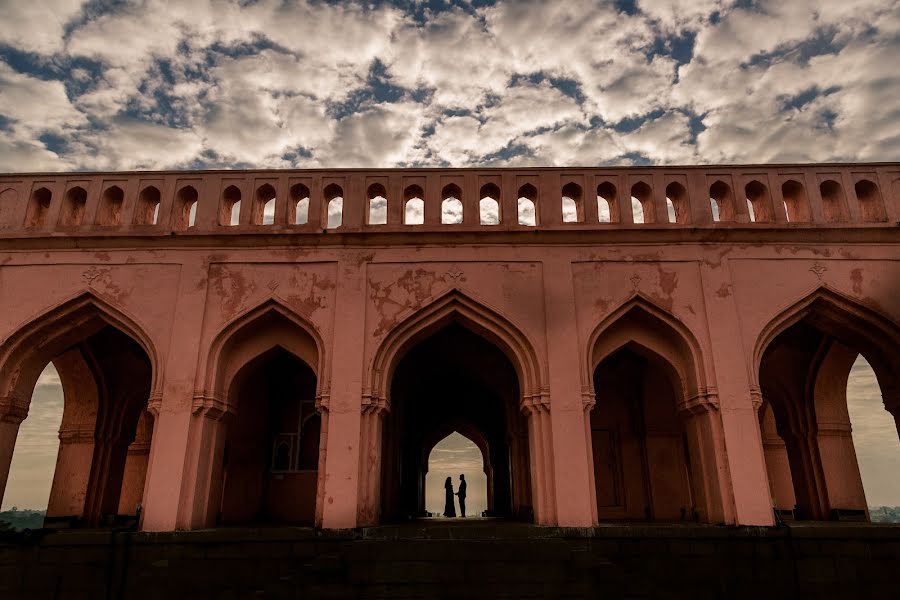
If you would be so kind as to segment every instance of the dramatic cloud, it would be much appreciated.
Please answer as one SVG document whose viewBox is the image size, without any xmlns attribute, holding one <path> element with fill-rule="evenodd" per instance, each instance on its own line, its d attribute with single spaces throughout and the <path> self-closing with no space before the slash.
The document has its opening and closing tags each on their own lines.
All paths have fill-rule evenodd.
<svg viewBox="0 0 900 600">
<path fill-rule="evenodd" d="M 0 171 L 208 167 L 266 167 L 670 164 L 674 163 L 887 160 L 900 158 L 900 79 L 893 65 L 900 51 L 900 4 L 899 0 L 761 1 L 701 0 L 445 2 L 440 3 L 182 0 L 111 3 L 52 0 L 9 3 L 0 27 Z"/>
</svg>

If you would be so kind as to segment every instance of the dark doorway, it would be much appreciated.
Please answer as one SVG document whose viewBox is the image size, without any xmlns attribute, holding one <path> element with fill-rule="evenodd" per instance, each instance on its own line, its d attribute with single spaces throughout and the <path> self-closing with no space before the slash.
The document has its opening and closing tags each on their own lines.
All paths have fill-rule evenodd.
<svg viewBox="0 0 900 600">
<path fill-rule="evenodd" d="M 285 523 L 310 524 L 314 523 L 320 436 L 320 419 L 315 407 L 316 378 L 311 368 L 287 351 L 277 347 L 248 362 L 235 376 L 230 393 L 237 406 L 237 413 L 229 418 L 225 444 L 224 471 L 224 490 L 220 519 L 222 524 Z"/>
<path fill-rule="evenodd" d="M 627 348 L 623 348 L 607 358 L 597 366 L 594 375 L 597 402 L 590 416 L 597 501 L 599 519 L 656 520 L 680 520 L 693 518 L 689 464 L 684 428 L 677 413 L 677 391 L 663 365 Z"/>
<path fill-rule="evenodd" d="M 411 348 L 396 367 L 390 390 L 391 410 L 385 419 L 382 480 L 382 521 L 399 521 L 425 516 L 425 478 L 428 468 L 428 456 L 435 443 L 454 431 L 462 431 L 477 443 L 481 440 L 488 465 L 488 515 L 503 517 L 531 515 L 531 502 L 526 419 L 519 408 L 520 388 L 516 371 L 507 356 L 489 341 L 457 323 L 452 323 Z"/>
</svg>

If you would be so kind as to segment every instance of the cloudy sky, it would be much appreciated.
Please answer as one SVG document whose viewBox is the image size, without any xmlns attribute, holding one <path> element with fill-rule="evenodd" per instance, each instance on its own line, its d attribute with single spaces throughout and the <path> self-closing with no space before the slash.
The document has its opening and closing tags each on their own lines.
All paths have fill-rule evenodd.
<svg viewBox="0 0 900 600">
<path fill-rule="evenodd" d="M 0 171 L 191 168 L 752 163 L 800 161 L 900 160 L 900 0 L 747 0 L 477 1 L 313 2 L 194 0 L 0 0 Z M 896 432 L 882 409 L 869 367 L 858 364 L 849 388 L 854 434 L 870 503 L 900 505 Z M 62 396 L 51 368 L 38 384 L 31 415 L 22 428 L 4 506 L 47 506 Z M 465 472 L 481 460 L 463 440 L 454 438 L 435 451 L 436 471 Z"/>
<path fill-rule="evenodd" d="M 405 1 L 365 3 L 197 0 L 0 0 L 0 171 L 151 168 L 582 164 L 891 160 L 900 159 L 900 0 L 634 0 L 542 2 Z"/>
</svg>

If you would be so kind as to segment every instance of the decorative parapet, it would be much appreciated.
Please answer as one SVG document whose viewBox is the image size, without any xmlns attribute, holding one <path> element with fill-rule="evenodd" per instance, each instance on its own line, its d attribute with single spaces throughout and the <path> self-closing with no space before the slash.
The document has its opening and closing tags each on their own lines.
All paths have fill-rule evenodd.
<svg viewBox="0 0 900 600">
<path fill-rule="evenodd" d="M 573 168 L 196 171 L 24 174 L 0 174 L 0 191 L 8 205 L 0 213 L 0 238 L 63 236 L 139 236 L 261 233 L 296 234 L 461 231 L 489 233 L 514 230 L 705 229 L 754 228 L 893 227 L 900 219 L 900 163 L 848 164 Z M 460 223 L 442 223 L 442 204 L 452 198 L 463 205 Z M 422 225 L 405 224 L 406 203 L 414 200 L 423 207 Z M 340 224 L 328 223 L 328 204 L 340 197 L 342 206 Z M 482 200 L 488 198 L 496 217 L 481 220 Z M 634 223 L 633 214 L 642 214 L 644 222 Z"/>
</svg>

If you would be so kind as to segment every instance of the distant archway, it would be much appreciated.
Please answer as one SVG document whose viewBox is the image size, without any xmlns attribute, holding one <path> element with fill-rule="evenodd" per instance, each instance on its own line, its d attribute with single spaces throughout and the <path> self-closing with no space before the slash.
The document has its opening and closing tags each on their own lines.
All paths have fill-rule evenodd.
<svg viewBox="0 0 900 600">
<path fill-rule="evenodd" d="M 439 432 L 428 437 L 425 446 L 425 455 L 426 472 L 423 509 L 431 516 L 442 516 L 445 503 L 445 477 L 451 477 L 454 491 L 458 491 L 460 484 L 459 475 L 463 474 L 467 483 L 466 517 L 475 517 L 483 515 L 491 516 L 495 514 L 493 504 L 493 476 L 487 440 L 477 429 L 461 424 L 435 441 L 431 440 L 447 431 L 442 428 Z"/>
<path fill-rule="evenodd" d="M 847 399 L 848 379 L 855 360 L 862 354 L 874 372 L 886 410 L 892 414 L 896 425 L 900 428 L 900 326 L 875 311 L 828 288 L 820 288 L 784 311 L 770 322 L 759 337 L 754 356 L 761 397 L 760 421 L 774 506 L 784 514 L 800 519 L 868 519 L 868 510 L 853 442 Z"/>
<path fill-rule="evenodd" d="M 0 345 L 0 397 L 6 400 L 0 404 L 0 445 L 5 450 L 0 459 L 0 491 L 5 490 L 18 426 L 28 414 L 34 389 L 40 375 L 51 361 L 58 373 L 64 394 L 63 414 L 59 432 L 60 443 L 48 505 L 46 523 L 65 526 L 113 524 L 135 518 L 142 499 L 152 432 L 152 417 L 147 411 L 156 372 L 156 354 L 149 339 L 132 319 L 96 295 L 85 293 L 58 305 L 21 327 Z"/>
</svg>

